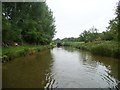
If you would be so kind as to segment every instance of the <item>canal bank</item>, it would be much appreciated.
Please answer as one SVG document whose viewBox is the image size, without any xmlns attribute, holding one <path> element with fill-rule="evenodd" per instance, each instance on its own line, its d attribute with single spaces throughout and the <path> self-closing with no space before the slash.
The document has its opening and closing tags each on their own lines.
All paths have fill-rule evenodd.
<svg viewBox="0 0 120 90">
<path fill-rule="evenodd" d="M 119 81 L 118 70 L 119 60 L 114 58 L 97 56 L 92 54 L 91 53 L 86 51 L 80 50 L 70 47 L 61 47 L 57 48 L 58 47 L 51 49 L 47 49 L 29 56 L 27 56 L 16 58 L 9 63 L 3 63 L 3 69 L 2 67 L 3 75 L 3 88 L 116 88 L 117 85 Z"/>
<path fill-rule="evenodd" d="M 2 63 L 4 63 L 12 60 L 18 57 L 22 56 L 31 55 L 37 52 L 39 52 L 43 50 L 53 48 L 53 45 L 47 45 L 41 46 L 43 45 L 24 45 L 22 46 L 15 46 L 11 47 L 13 46 L 9 47 L 3 47 L 2 50 Z"/>
<path fill-rule="evenodd" d="M 64 41 L 63 46 L 68 46 L 77 48 L 77 49 L 90 51 L 91 53 L 96 55 L 105 56 L 117 58 L 120 58 L 120 50 L 119 43 L 115 41 L 93 41 L 95 42 L 90 42 L 86 43 L 82 42 L 65 42 Z"/>
</svg>

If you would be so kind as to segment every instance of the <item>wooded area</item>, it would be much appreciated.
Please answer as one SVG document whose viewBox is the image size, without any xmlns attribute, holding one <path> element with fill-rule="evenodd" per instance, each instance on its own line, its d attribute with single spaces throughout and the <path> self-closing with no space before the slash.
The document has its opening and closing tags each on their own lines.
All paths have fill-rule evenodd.
<svg viewBox="0 0 120 90">
<path fill-rule="evenodd" d="M 15 42 L 21 44 L 28 43 L 26 44 L 43 45 L 49 44 L 54 36 L 55 32 L 55 20 L 54 20 L 52 11 L 49 8 L 45 2 L 3 2 L 2 5 L 2 41 L 3 46 L 7 46 L 11 45 Z"/>
</svg>

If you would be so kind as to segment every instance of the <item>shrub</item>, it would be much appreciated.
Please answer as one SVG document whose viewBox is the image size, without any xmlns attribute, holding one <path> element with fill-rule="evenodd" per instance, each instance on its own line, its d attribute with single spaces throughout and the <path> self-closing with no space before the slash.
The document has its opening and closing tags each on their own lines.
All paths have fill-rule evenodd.
<svg viewBox="0 0 120 90">
<path fill-rule="evenodd" d="M 120 58 L 120 48 L 118 47 L 117 47 L 114 49 L 113 50 L 112 56 L 116 58 Z"/>
<path fill-rule="evenodd" d="M 110 49 L 107 45 L 103 44 L 98 44 L 100 45 L 92 46 L 91 51 L 94 55 L 95 54 L 105 56 L 111 56 L 112 51 L 111 48 Z"/>
</svg>

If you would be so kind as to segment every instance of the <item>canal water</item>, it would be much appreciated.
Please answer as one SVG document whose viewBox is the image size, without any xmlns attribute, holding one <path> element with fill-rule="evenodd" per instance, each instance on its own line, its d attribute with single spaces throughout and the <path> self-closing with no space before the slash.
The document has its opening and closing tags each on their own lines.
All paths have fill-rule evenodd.
<svg viewBox="0 0 120 90">
<path fill-rule="evenodd" d="M 84 51 L 73 48 L 67 47 L 63 47 L 57 48 L 57 47 L 50 50 L 46 50 L 36 54 L 28 56 L 17 58 L 13 60 L 2 65 L 2 87 L 5 88 L 115 88 L 117 85 L 119 81 L 118 78 L 119 78 L 118 73 L 118 68 L 119 60 L 112 58 L 97 56 L 93 55 L 89 52 Z"/>
</svg>

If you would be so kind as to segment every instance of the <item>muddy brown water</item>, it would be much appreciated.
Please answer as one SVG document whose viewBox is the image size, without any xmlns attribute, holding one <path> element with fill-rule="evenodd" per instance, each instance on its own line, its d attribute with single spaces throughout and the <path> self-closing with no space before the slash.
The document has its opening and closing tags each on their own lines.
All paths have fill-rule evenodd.
<svg viewBox="0 0 120 90">
<path fill-rule="evenodd" d="M 99 56 L 93 55 L 89 52 L 84 51 L 66 47 L 68 48 L 63 47 L 57 48 L 57 47 L 50 50 L 46 50 L 39 53 L 37 53 L 33 55 L 22 57 L 17 58 L 9 62 L 3 64 L 2 67 L 2 87 L 5 88 L 115 88 L 115 87 L 118 83 L 119 79 L 118 72 L 118 68 L 119 60 L 112 58 Z"/>
</svg>

